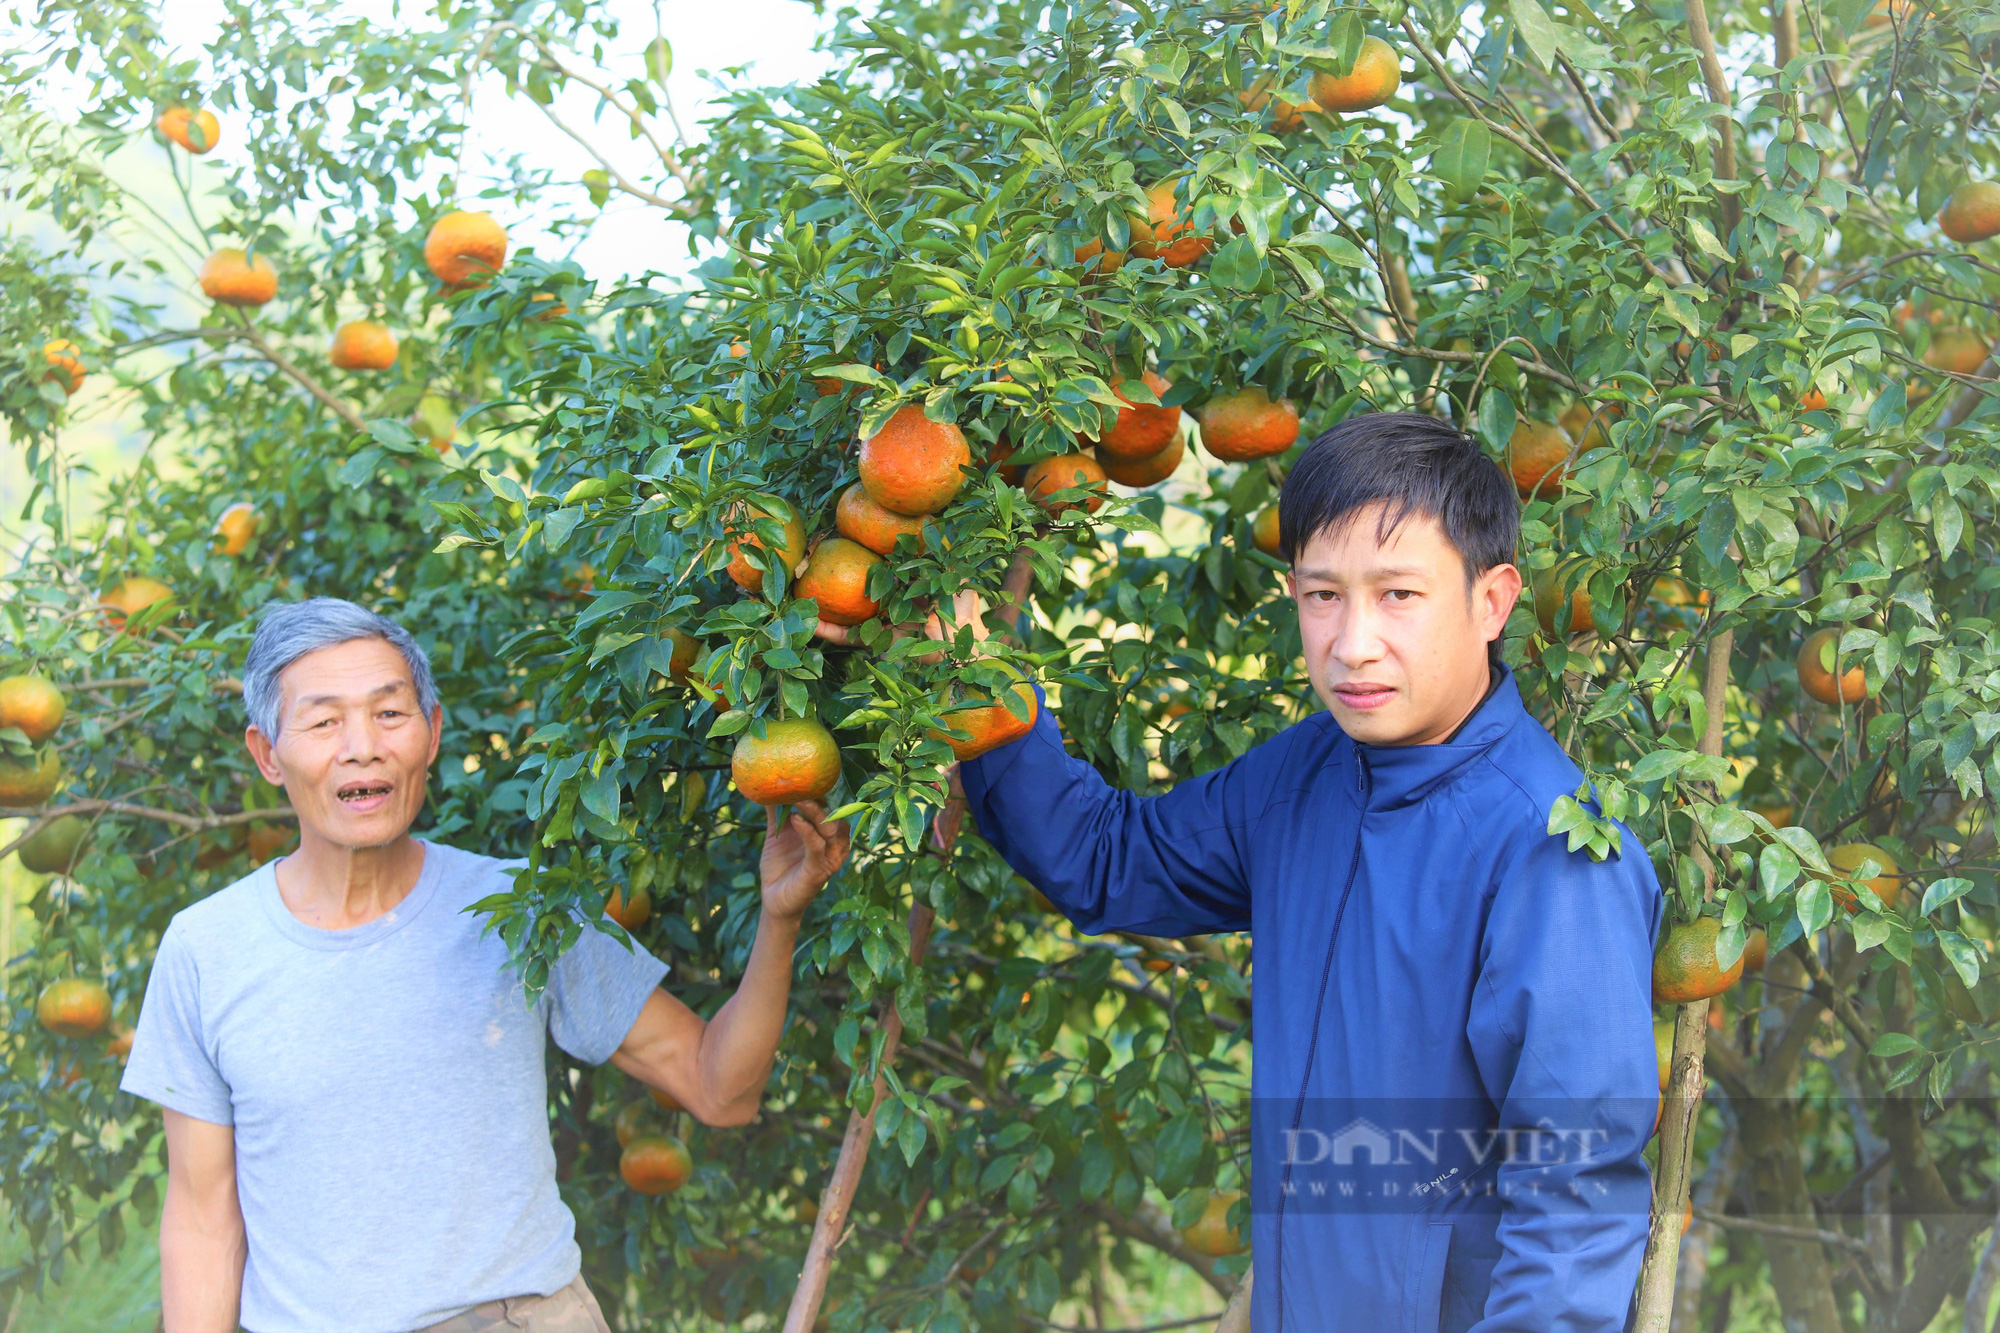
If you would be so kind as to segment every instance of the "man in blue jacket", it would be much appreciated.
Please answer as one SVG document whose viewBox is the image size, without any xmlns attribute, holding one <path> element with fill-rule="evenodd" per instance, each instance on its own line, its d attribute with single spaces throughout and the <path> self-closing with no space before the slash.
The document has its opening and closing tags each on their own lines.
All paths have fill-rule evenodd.
<svg viewBox="0 0 2000 1333">
<path fill-rule="evenodd" d="M 1523 584 L 1513 561 L 1519 514 L 1509 479 L 1458 430 L 1424 415 L 1378 413 L 1337 424 L 1303 454 L 1282 488 L 1280 530 L 1310 678 L 1326 709 L 1224 767 L 1149 799 L 1111 788 L 1091 766 L 1069 757 L 1047 709 L 1026 737 L 961 766 L 963 786 L 981 833 L 1082 930 L 1177 935 L 1253 931 L 1252 1239 L 1257 1271 L 1252 1315 L 1256 1333 L 1611 1333 L 1626 1326 L 1648 1226 L 1650 1176 L 1642 1155 L 1658 1105 L 1649 970 L 1663 900 L 1642 843 L 1625 830 L 1617 854 L 1599 863 L 1546 831 L 1552 802 L 1578 788 L 1581 773 L 1524 707 L 1496 646 Z"/>
</svg>

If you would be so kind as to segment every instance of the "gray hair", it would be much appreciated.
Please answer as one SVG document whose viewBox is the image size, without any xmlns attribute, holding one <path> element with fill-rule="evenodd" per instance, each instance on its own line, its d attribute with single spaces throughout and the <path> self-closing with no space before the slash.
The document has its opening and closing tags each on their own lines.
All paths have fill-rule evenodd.
<svg viewBox="0 0 2000 1333">
<path fill-rule="evenodd" d="M 427 720 L 440 702 L 427 656 L 405 628 L 344 598 L 318 597 L 298 602 L 268 604 L 260 617 L 243 673 L 243 700 L 249 723 L 271 739 L 277 739 L 280 723 L 280 676 L 284 669 L 310 652 L 365 638 L 381 638 L 399 651 L 408 665 L 421 709 Z"/>
</svg>

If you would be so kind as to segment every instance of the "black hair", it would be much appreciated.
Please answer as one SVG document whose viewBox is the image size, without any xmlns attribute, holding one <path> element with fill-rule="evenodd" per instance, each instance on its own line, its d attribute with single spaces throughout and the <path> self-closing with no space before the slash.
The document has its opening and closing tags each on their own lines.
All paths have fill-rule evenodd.
<svg viewBox="0 0 2000 1333">
<path fill-rule="evenodd" d="M 1519 505 L 1509 477 L 1470 437 L 1444 421 L 1420 413 L 1371 413 L 1348 418 L 1326 431 L 1307 448 L 1284 481 L 1280 501 L 1280 549 L 1286 562 L 1295 562 L 1300 549 L 1318 535 L 1339 528 L 1371 503 L 1385 503 L 1377 535 L 1385 541 L 1411 514 L 1434 519 L 1465 562 L 1468 582 L 1496 565 L 1512 562 L 1519 535 Z"/>
<path fill-rule="evenodd" d="M 1378 540 L 1386 540 L 1411 515 L 1434 519 L 1465 564 L 1467 585 L 1489 569 L 1513 561 L 1519 535 L 1519 503 L 1509 476 L 1468 435 L 1446 422 L 1420 413 L 1369 413 L 1345 419 L 1322 434 L 1305 450 L 1285 480 L 1280 497 L 1279 546 L 1288 564 L 1312 538 L 1343 526 L 1371 504 L 1384 503 L 1377 530 Z"/>
</svg>

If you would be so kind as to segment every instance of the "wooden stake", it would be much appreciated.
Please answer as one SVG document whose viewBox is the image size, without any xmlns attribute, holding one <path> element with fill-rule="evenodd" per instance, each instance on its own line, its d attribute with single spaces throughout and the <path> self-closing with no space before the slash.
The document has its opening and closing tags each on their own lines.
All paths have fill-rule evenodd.
<svg viewBox="0 0 2000 1333">
<path fill-rule="evenodd" d="M 1709 1000 L 1680 1005 L 1676 1018 L 1672 1061 L 1661 1113 L 1659 1161 L 1647 1248 L 1642 1264 L 1633 1333 L 1668 1333 L 1673 1307 L 1683 1221 L 1690 1190 L 1695 1122 L 1705 1082 L 1705 1047 Z M 1707 756 L 1722 754 L 1733 630 L 1725 630 L 1713 639 L 1707 660 L 1703 692 L 1708 718 L 1697 750 Z M 1713 893 L 1712 872 L 1708 892 Z"/>
</svg>

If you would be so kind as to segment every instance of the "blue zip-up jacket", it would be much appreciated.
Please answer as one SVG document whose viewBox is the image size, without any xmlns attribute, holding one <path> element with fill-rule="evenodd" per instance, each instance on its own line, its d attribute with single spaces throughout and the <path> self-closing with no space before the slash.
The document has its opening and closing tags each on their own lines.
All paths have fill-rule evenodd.
<svg viewBox="0 0 2000 1333">
<path fill-rule="evenodd" d="M 1109 787 L 1092 767 L 1067 755 L 1047 708 L 1026 736 L 961 767 L 963 785 L 980 832 L 1082 930 L 1176 935 L 1252 931 L 1252 1219 L 1255 1333 L 1609 1333 L 1626 1328 L 1648 1228 L 1651 1181 L 1642 1155 L 1659 1105 L 1649 977 L 1663 900 L 1642 843 L 1622 829 L 1622 853 L 1600 863 L 1546 831 L 1552 802 L 1580 786 L 1580 772 L 1522 704 L 1509 672 L 1455 735 L 1438 746 L 1358 746 L 1326 712 L 1295 725 L 1228 765 L 1148 799 Z"/>
</svg>

